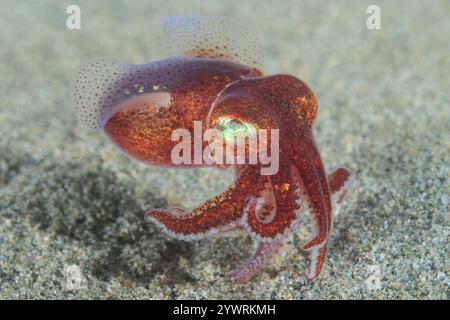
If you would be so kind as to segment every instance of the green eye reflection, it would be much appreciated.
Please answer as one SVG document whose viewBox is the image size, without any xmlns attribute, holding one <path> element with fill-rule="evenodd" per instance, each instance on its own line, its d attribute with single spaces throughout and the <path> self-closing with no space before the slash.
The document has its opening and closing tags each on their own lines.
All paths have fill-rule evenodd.
<svg viewBox="0 0 450 320">
<path fill-rule="evenodd" d="M 243 122 L 235 118 L 221 118 L 218 122 L 218 128 L 222 135 L 223 139 L 227 142 L 233 142 L 237 136 L 241 136 L 246 137 L 256 136 L 257 130 L 256 126 L 250 123 Z"/>
</svg>

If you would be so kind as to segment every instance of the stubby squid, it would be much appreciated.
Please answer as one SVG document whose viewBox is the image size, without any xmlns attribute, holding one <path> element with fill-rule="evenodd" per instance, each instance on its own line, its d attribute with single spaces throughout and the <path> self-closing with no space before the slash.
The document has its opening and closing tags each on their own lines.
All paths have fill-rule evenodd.
<svg viewBox="0 0 450 320">
<path fill-rule="evenodd" d="M 177 208 L 169 210 L 156 209 L 146 213 L 145 220 L 154 222 L 170 235 L 179 239 L 191 240 L 238 230 L 245 230 L 259 243 L 254 255 L 230 276 L 238 282 L 248 280 L 260 270 L 278 250 L 289 233 L 294 231 L 301 209 L 309 209 L 315 225 L 316 234 L 303 248 L 310 251 L 310 266 L 307 277 L 312 280 L 319 275 L 324 263 L 332 226 L 332 196 L 336 198 L 335 204 L 342 201 L 351 175 L 347 169 L 339 168 L 327 177 L 312 132 L 312 126 L 316 118 L 317 104 L 315 96 L 305 83 L 293 76 L 284 74 L 269 76 L 263 74 L 261 64 L 261 50 L 251 33 L 241 26 L 226 18 L 200 17 L 174 17 L 165 19 L 164 26 L 172 57 L 141 65 L 133 65 L 99 60 L 81 67 L 75 79 L 72 93 L 77 113 L 83 123 L 95 130 L 103 130 L 110 139 L 127 154 L 148 164 L 169 167 L 175 166 L 170 155 L 177 142 L 170 139 L 175 129 L 184 128 L 192 133 L 195 121 L 202 121 L 203 129 L 216 128 L 221 132 L 243 132 L 242 128 L 279 129 L 279 171 L 271 175 L 261 175 L 262 163 L 236 165 L 236 178 L 234 184 L 221 194 L 189 212 Z M 183 166 L 195 167 L 200 165 L 191 164 Z"/>
</svg>

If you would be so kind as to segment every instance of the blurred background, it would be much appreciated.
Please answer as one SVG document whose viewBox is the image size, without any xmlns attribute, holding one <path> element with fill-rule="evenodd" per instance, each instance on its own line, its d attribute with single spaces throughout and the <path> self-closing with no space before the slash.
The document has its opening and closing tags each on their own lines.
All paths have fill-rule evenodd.
<svg viewBox="0 0 450 320">
<path fill-rule="evenodd" d="M 450 1 L 367 1 L 363 0 L 313 1 L 170 1 L 0 1 L 0 234 L 0 298 L 134 298 L 157 299 L 200 298 L 314 299 L 347 298 L 449 298 L 449 205 L 450 41 Z M 319 102 L 319 113 L 314 132 L 327 171 L 343 164 L 356 174 L 355 184 L 335 219 L 333 237 L 327 263 L 320 278 L 310 285 L 302 279 L 308 265 L 307 254 L 300 249 L 308 234 L 308 223 L 302 224 L 298 232 L 290 236 L 280 255 L 269 268 L 247 284 L 237 285 L 227 282 L 223 275 L 244 261 L 254 249 L 249 237 L 225 238 L 187 243 L 168 239 L 156 226 L 144 224 L 143 214 L 151 208 L 174 206 L 192 207 L 218 193 L 233 181 L 233 172 L 209 169 L 193 170 L 170 170 L 145 166 L 128 158 L 113 147 L 103 134 L 89 131 L 78 122 L 69 102 L 68 91 L 77 66 L 97 56 L 132 63 L 142 63 L 166 57 L 159 18 L 173 15 L 214 15 L 235 17 L 254 31 L 264 46 L 266 74 L 288 73 L 303 79 L 316 94 Z M 74 4 L 81 8 L 81 30 L 70 30 L 66 27 L 67 7 Z M 381 29 L 369 30 L 366 25 L 368 5 L 377 4 L 381 10 Z"/>
</svg>

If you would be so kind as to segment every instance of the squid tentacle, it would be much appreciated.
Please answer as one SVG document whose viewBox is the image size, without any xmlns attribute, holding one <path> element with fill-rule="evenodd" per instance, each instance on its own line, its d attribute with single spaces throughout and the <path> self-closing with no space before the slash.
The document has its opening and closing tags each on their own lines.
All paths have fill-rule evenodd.
<svg viewBox="0 0 450 320">
<path fill-rule="evenodd" d="M 330 189 L 323 165 L 312 135 L 303 136 L 305 144 L 303 148 L 296 154 L 296 161 L 295 165 L 298 172 L 298 180 L 302 182 L 304 192 L 304 196 L 309 207 L 315 225 L 316 235 L 302 247 L 306 250 L 310 250 L 310 269 L 307 277 L 312 280 L 319 275 L 324 263 L 325 259 L 332 222 L 331 194 Z"/>
<path fill-rule="evenodd" d="M 170 236 L 186 240 L 193 240 L 220 233 L 223 231 L 234 229 L 234 225 L 238 227 L 243 214 L 248 192 L 257 185 L 256 180 L 258 176 L 253 166 L 247 166 L 241 170 L 238 178 L 230 188 L 214 198 L 207 201 L 203 204 L 190 212 L 184 210 L 179 208 L 174 208 L 170 210 L 155 209 L 147 213 L 145 217 L 145 222 L 154 222 L 162 227 Z"/>
<path fill-rule="evenodd" d="M 249 280 L 269 263 L 273 256 L 277 254 L 283 243 L 281 239 L 279 239 L 270 242 L 260 241 L 252 257 L 250 258 L 242 265 L 236 270 L 231 272 L 227 274 L 231 279 L 238 283 L 245 282 Z"/>
<path fill-rule="evenodd" d="M 248 224 L 248 231 L 262 241 L 273 241 L 271 240 L 285 237 L 285 233 L 293 226 L 297 217 L 297 211 L 299 208 L 297 201 L 300 197 L 296 192 L 296 187 L 289 170 L 280 170 L 277 174 L 270 176 L 261 176 L 259 182 L 261 186 L 261 192 L 255 197 L 250 197 L 248 203 L 245 214 L 244 222 Z M 290 167 L 289 161 L 280 161 L 282 166 Z"/>
<path fill-rule="evenodd" d="M 330 190 L 333 195 L 333 197 L 337 204 L 342 202 L 350 186 L 352 178 L 352 174 L 348 169 L 344 168 L 337 168 L 333 173 L 329 175 L 328 179 Z"/>
</svg>

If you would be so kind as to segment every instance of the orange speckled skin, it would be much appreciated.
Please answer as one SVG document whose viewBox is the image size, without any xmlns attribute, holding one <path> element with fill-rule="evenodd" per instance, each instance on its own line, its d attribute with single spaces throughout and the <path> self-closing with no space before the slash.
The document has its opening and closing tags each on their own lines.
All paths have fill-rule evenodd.
<svg viewBox="0 0 450 320">
<path fill-rule="evenodd" d="M 156 107 L 145 99 L 135 104 L 131 103 L 111 117 L 103 128 L 113 142 L 131 156 L 147 163 L 172 167 L 171 152 L 177 141 L 171 141 L 171 135 L 174 129 L 185 128 L 193 132 L 193 121 L 202 121 L 205 128 L 216 128 L 219 117 L 228 116 L 253 124 L 259 129 L 279 129 L 280 152 L 279 157 L 280 169 L 275 175 L 265 176 L 260 175 L 260 164 L 239 166 L 235 182 L 228 190 L 188 213 L 176 208 L 170 211 L 154 210 L 148 213 L 146 218 L 157 223 L 173 236 L 189 239 L 234 229 L 244 229 L 264 243 L 277 241 L 293 229 L 304 202 L 314 217 L 317 233 L 303 248 L 311 250 L 311 267 L 308 277 L 312 279 L 318 276 L 324 263 L 331 226 L 332 214 L 331 194 L 342 190 L 350 175 L 346 169 L 340 169 L 329 177 L 325 173 L 319 153 L 313 138 L 312 127 L 317 111 L 317 101 L 310 89 L 301 80 L 289 75 L 263 76 L 261 72 L 236 63 L 213 59 L 191 58 L 181 70 L 177 68 L 177 83 L 164 83 L 164 76 L 149 76 L 143 87 L 158 86 L 158 92 L 170 93 L 170 103 L 165 106 Z M 255 264 L 249 263 L 246 270 L 234 275 L 238 279 L 248 279 L 254 272 Z M 264 191 L 273 195 L 274 203 L 270 203 L 261 195 Z M 175 72 L 168 67 L 161 74 Z M 270 220 L 264 220 L 271 212 L 275 214 Z"/>
<path fill-rule="evenodd" d="M 172 166 L 171 151 L 178 141 L 171 141 L 172 132 L 176 129 L 185 128 L 192 132 L 194 121 L 203 121 L 204 127 L 206 124 L 205 119 L 215 98 L 226 85 L 249 75 L 257 75 L 261 72 L 232 62 L 200 58 L 185 58 L 175 65 L 167 65 L 160 75 L 151 75 L 142 83 L 145 88 L 150 88 L 155 85 L 159 86 L 158 92 L 170 92 L 171 99 L 169 107 L 156 108 L 150 104 L 139 104 L 117 113 L 106 123 L 104 129 L 107 134 L 119 147 L 132 156 L 146 163 L 164 166 Z M 167 74 L 176 73 L 177 82 L 167 78 Z M 179 68 L 181 63 L 184 68 Z"/>
</svg>

